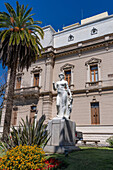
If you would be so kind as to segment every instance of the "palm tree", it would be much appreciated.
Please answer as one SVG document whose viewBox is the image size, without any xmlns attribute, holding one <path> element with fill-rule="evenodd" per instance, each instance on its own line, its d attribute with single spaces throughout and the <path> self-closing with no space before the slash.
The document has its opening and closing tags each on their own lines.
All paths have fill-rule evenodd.
<svg viewBox="0 0 113 170">
<path fill-rule="evenodd" d="M 8 86 L 7 101 L 6 106 L 6 110 L 4 122 L 3 135 L 3 139 L 7 139 L 7 135 L 10 131 L 11 116 L 12 112 L 13 102 L 14 90 L 15 84 L 16 72 L 17 68 L 22 69 L 26 68 L 27 70 L 33 61 L 34 63 L 41 54 L 41 51 L 43 48 L 40 42 L 40 38 L 43 38 L 44 34 L 42 28 L 36 24 L 38 24 L 42 23 L 39 21 L 34 21 L 32 17 L 35 14 L 31 14 L 29 13 L 33 10 L 32 9 L 31 7 L 28 11 L 27 9 L 28 5 L 26 7 L 19 5 L 18 1 L 16 2 L 17 6 L 15 11 L 13 8 L 9 3 L 5 3 L 5 5 L 8 11 L 8 13 L 4 12 L 0 12 L 0 29 L 1 27 L 0 36 L 0 59 L 2 62 L 3 69 L 7 66 L 10 71 L 10 74 Z"/>
</svg>

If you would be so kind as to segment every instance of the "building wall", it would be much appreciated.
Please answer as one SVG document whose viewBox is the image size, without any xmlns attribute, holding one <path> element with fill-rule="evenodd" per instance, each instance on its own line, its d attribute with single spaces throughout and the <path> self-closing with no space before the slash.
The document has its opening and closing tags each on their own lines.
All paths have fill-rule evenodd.
<svg viewBox="0 0 113 170">
<path fill-rule="evenodd" d="M 38 59 L 35 63 L 32 64 L 28 71 L 25 70 L 21 73 L 22 77 L 21 87 L 19 90 L 15 90 L 15 95 L 14 106 L 18 107 L 17 123 L 17 127 L 21 118 L 25 119 L 26 115 L 30 116 L 30 110 L 31 106 L 35 104 L 37 107 L 38 112 L 37 119 L 43 114 L 47 115 L 46 116 L 46 122 L 51 119 L 57 115 L 56 104 L 56 100 L 57 92 L 53 90 L 52 83 L 59 80 L 58 76 L 64 66 L 68 65 L 72 67 L 71 69 L 73 78 L 71 89 L 73 97 L 73 107 L 71 115 L 71 120 L 75 121 L 78 130 L 83 132 L 84 138 L 89 139 L 97 139 L 101 141 L 101 143 L 105 143 L 107 137 L 113 134 L 113 113 L 112 115 L 113 105 L 112 103 L 113 99 L 113 31 L 112 27 L 113 23 L 113 16 L 109 16 L 108 18 L 103 19 L 82 25 L 71 27 L 60 32 L 56 33 L 50 25 L 44 28 L 45 35 L 45 39 L 41 42 L 45 48 L 45 52 L 42 54 L 42 58 Z M 90 85 L 90 76 L 88 70 L 90 61 L 94 62 L 98 60 L 98 65 L 99 83 Z M 91 102 L 99 102 L 100 124 L 96 125 L 91 125 Z M 39 73 L 40 77 L 39 80 L 39 87 L 33 87 L 33 77 L 34 73 Z M 94 35 L 91 35 L 91 31 L 94 26 L 98 31 L 98 33 Z M 68 43 L 68 39 L 70 34 L 74 35 L 74 40 L 69 42 Z M 4 120 L 5 110 L 2 119 L 2 126 Z"/>
</svg>

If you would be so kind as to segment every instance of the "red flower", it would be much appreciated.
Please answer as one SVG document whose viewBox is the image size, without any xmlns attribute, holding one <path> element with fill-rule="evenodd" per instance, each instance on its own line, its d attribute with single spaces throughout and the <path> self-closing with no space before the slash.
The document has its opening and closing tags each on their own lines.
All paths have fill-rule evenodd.
<svg viewBox="0 0 113 170">
<path fill-rule="evenodd" d="M 49 159 L 45 161 L 45 164 L 47 164 L 46 167 L 45 167 L 42 169 L 35 169 L 38 170 L 52 170 L 53 168 L 57 168 L 61 163 L 62 162 L 57 159 L 53 158 L 49 158 Z M 32 170 L 32 169 L 31 168 L 31 170 Z"/>
</svg>

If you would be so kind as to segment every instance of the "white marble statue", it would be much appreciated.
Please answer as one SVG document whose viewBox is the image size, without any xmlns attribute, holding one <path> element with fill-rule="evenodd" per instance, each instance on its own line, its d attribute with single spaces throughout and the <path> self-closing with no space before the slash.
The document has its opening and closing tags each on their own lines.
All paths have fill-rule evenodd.
<svg viewBox="0 0 113 170">
<path fill-rule="evenodd" d="M 61 118 L 65 117 L 65 118 L 69 119 L 71 111 L 72 111 L 72 103 L 73 101 L 71 92 L 68 86 L 68 82 L 64 80 L 64 73 L 60 73 L 59 75 L 60 81 L 57 81 L 55 84 L 53 81 L 53 89 L 56 90 L 57 90 L 57 100 L 56 104 L 57 110 L 57 117 Z"/>
</svg>

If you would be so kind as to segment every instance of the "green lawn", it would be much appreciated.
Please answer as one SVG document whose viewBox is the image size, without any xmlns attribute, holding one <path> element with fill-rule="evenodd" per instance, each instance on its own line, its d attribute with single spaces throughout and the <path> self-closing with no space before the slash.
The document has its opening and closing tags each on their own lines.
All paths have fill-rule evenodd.
<svg viewBox="0 0 113 170">
<path fill-rule="evenodd" d="M 64 157 L 66 156 L 62 154 L 55 154 L 51 155 L 51 157 L 55 157 L 64 162 L 64 167 L 63 167 L 58 170 L 64 170 L 62 169 L 69 170 L 113 170 L 113 149 L 111 148 L 100 147 L 96 148 L 86 147 L 81 147 L 81 150 L 72 152 L 73 153 L 69 153 L 68 157 Z M 1 150 L 0 152 L 0 156 L 2 156 L 1 154 Z"/>
<path fill-rule="evenodd" d="M 60 170 L 62 169 L 69 170 L 113 170 L 113 149 L 107 148 L 91 148 L 81 147 L 81 149 L 80 151 L 76 151 L 69 154 L 68 157 L 64 157 L 66 156 L 59 154 L 58 156 L 57 154 L 54 156 L 65 162 L 66 166 L 64 168 L 60 168 Z"/>
</svg>

